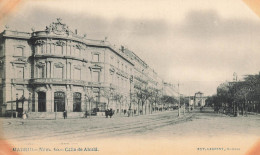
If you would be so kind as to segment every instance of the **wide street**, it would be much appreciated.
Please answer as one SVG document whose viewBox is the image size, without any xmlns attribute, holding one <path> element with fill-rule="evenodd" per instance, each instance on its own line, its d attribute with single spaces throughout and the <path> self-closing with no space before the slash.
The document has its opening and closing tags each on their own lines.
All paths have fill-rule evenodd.
<svg viewBox="0 0 260 155">
<path fill-rule="evenodd" d="M 99 117 L 95 117 L 74 119 L 42 120 L 34 120 L 12 119 L 9 118 L 5 119 L 1 119 L 3 127 L 2 133 L 6 139 L 17 141 L 29 141 L 37 139 L 52 141 L 83 141 L 91 139 L 117 137 L 147 137 L 145 138 L 154 137 L 185 137 L 198 136 L 215 137 L 227 135 L 229 136 L 246 135 L 260 136 L 260 115 L 250 115 L 246 117 L 230 117 L 223 114 L 216 114 L 210 109 L 203 112 L 196 110 L 190 113 L 186 112 L 185 116 L 181 112 L 182 116 L 178 119 L 177 115 L 177 110 L 173 111 L 158 112 L 150 115 L 145 115 L 132 117 L 122 116 L 121 117 L 117 116 L 111 118 Z"/>
<path fill-rule="evenodd" d="M 1 135 L 12 145 L 10 149 L 17 148 L 29 148 L 33 150 L 29 152 L 19 152 L 23 154 L 48 153 L 56 154 L 57 150 L 61 153 L 67 153 L 73 151 L 77 151 L 77 148 L 93 148 L 99 150 L 98 152 L 84 152 L 90 154 L 102 154 L 106 153 L 111 154 L 134 154 L 142 152 L 145 154 L 206 154 L 244 154 L 259 140 L 260 134 L 260 115 L 249 115 L 246 117 L 232 117 L 221 114 L 214 113 L 213 110 L 208 108 L 203 113 L 198 110 L 194 110 L 190 113 L 186 112 L 184 116 L 182 111 L 180 119 L 177 116 L 178 110 L 172 111 L 157 112 L 152 114 L 132 117 L 122 116 L 116 116 L 111 118 L 97 117 L 73 119 L 43 120 L 30 120 L 3 118 L 1 119 L 2 127 Z M 211 151 L 208 149 L 219 149 L 216 151 Z"/>
</svg>

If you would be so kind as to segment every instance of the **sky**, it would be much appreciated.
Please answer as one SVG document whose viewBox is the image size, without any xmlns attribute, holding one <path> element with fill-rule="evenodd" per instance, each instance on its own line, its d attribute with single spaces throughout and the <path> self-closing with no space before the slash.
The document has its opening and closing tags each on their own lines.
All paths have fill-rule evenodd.
<svg viewBox="0 0 260 155">
<path fill-rule="evenodd" d="M 139 0 L 96 0 L 76 1 L 63 0 L 45 1 L 39 0 L 37 1 L 27 1 L 19 5 L 16 10 L 6 18 L 5 22 L 11 29 L 21 31 L 31 32 L 31 27 L 37 31 L 44 30 L 48 25 L 59 17 L 73 30 L 77 29 L 80 34 L 87 34 L 88 39 L 104 39 L 106 36 L 111 44 L 115 44 L 118 48 L 122 45 L 133 51 L 161 76 L 165 81 L 175 84 L 180 83 L 180 92 L 186 95 L 194 95 L 195 92 L 200 91 L 207 95 L 211 95 L 215 93 L 218 85 L 223 82 L 232 80 L 235 71 L 241 80 L 244 75 L 251 74 L 258 74 L 260 63 L 260 19 L 243 1 L 237 0 Z M 3 25 L 0 29 L 1 31 L 5 28 Z"/>
</svg>

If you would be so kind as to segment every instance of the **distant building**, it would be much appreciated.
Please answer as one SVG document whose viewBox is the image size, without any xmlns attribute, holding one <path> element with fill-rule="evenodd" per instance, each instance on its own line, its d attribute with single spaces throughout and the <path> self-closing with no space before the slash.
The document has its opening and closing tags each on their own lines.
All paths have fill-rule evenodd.
<svg viewBox="0 0 260 155">
<path fill-rule="evenodd" d="M 206 98 L 202 92 L 197 92 L 196 94 L 195 92 L 194 99 L 194 106 L 205 106 L 205 101 L 207 97 Z"/>
</svg>

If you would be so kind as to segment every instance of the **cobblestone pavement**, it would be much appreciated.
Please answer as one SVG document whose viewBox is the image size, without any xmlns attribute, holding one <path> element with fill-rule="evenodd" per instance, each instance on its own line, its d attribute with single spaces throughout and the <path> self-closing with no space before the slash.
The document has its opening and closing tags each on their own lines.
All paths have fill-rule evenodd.
<svg viewBox="0 0 260 155">
<path fill-rule="evenodd" d="M 187 137 L 198 136 L 215 137 L 229 135 L 245 135 L 260 136 L 260 115 L 250 115 L 247 117 L 231 117 L 221 114 L 216 114 L 211 111 L 200 112 L 195 110 L 191 113 L 187 113 L 183 116 L 179 118 L 177 116 L 177 110 L 173 111 L 159 112 L 153 114 L 133 117 L 128 117 L 124 116 L 120 117 L 116 116 L 111 118 L 97 117 L 73 119 L 43 120 L 38 120 L 6 119 L 1 119 L 3 128 L 2 133 L 6 139 L 17 141 L 31 141 L 36 139 L 50 141 L 76 141 L 74 142 L 85 141 L 91 139 L 117 137 L 125 137 L 129 136 L 134 137 L 142 137 L 146 138 L 157 137 L 163 137 L 167 138 L 172 137 Z"/>
</svg>

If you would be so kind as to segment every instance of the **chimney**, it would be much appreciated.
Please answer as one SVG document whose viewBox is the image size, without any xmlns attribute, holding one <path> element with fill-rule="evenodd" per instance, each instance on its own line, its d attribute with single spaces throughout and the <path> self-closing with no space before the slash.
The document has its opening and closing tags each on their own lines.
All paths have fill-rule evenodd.
<svg viewBox="0 0 260 155">
<path fill-rule="evenodd" d="M 77 29 L 75 29 L 75 34 L 77 34 Z"/>
<path fill-rule="evenodd" d="M 121 46 L 121 51 L 124 52 L 124 46 Z"/>
</svg>

